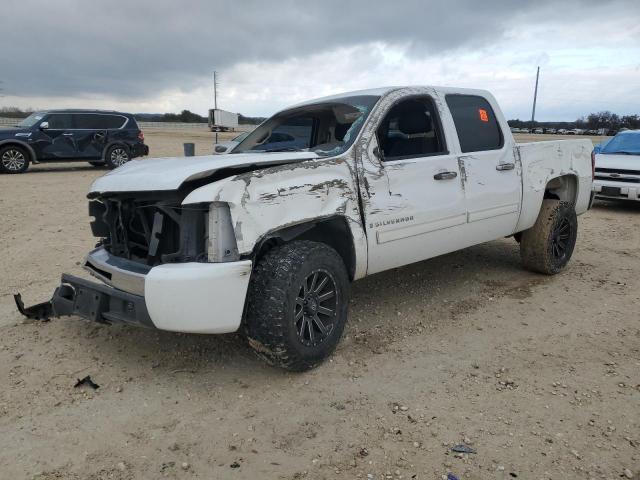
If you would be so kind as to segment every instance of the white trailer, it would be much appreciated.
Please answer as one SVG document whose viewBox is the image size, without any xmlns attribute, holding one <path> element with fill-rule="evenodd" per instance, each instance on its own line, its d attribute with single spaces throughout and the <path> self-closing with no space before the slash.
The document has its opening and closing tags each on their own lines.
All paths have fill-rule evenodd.
<svg viewBox="0 0 640 480">
<path fill-rule="evenodd" d="M 238 126 L 238 114 L 231 112 L 218 109 L 209 109 L 208 124 L 210 129 L 215 132 L 226 131 L 234 131 Z"/>
</svg>

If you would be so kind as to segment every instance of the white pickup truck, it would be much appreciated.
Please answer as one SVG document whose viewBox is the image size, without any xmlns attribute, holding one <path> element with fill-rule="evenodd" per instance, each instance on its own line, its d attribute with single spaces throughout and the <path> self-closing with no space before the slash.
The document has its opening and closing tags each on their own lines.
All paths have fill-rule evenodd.
<svg viewBox="0 0 640 480">
<path fill-rule="evenodd" d="M 83 265 L 101 284 L 65 274 L 50 301 L 26 308 L 17 294 L 17 308 L 28 317 L 46 319 L 69 314 L 104 323 L 124 323 L 172 331 L 214 334 L 241 330 L 258 354 L 270 362 L 292 370 L 307 370 L 325 359 L 335 349 L 347 321 L 350 282 L 375 273 L 510 235 L 520 242 L 522 262 L 528 269 L 554 275 L 568 263 L 576 241 L 577 217 L 590 207 L 593 175 L 590 140 L 577 140 L 516 144 L 493 96 L 486 91 L 435 87 L 401 87 L 352 92 L 306 102 L 277 113 L 252 132 L 229 155 L 134 160 L 96 180 L 88 193 L 92 232 L 100 240 Z"/>
</svg>

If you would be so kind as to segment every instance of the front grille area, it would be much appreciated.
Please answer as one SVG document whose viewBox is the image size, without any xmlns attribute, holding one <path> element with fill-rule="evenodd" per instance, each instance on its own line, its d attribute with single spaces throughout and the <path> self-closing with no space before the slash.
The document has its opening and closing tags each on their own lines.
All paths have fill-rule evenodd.
<svg viewBox="0 0 640 480">
<path fill-rule="evenodd" d="M 624 177 L 614 177 L 610 176 L 598 175 L 596 174 L 594 178 L 594 179 L 618 182 L 633 183 L 640 183 L 640 178 Z"/>
<path fill-rule="evenodd" d="M 198 261 L 207 261 L 206 246 L 206 219 L 209 205 L 191 205 L 182 208 L 179 199 L 169 199 L 146 198 L 142 195 L 138 198 L 112 198 L 89 201 L 89 212 L 93 219 L 91 226 L 94 236 L 102 238 L 101 242 L 108 252 L 116 256 L 143 263 L 152 266 L 164 263 Z"/>
<path fill-rule="evenodd" d="M 617 169 L 607 168 L 597 168 L 595 170 L 595 174 L 594 179 L 616 182 L 640 184 L 640 170 Z"/>
<path fill-rule="evenodd" d="M 609 173 L 614 173 L 628 175 L 640 175 L 640 170 L 615 169 L 606 168 L 602 168 L 596 167 L 595 170 L 596 172 Z"/>
</svg>

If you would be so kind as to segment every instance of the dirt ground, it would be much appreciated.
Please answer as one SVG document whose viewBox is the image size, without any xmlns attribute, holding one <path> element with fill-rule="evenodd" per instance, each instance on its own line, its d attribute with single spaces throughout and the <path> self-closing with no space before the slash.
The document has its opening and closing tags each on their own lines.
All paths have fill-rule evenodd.
<svg viewBox="0 0 640 480">
<path fill-rule="evenodd" d="M 262 364 L 237 335 L 211 336 L 184 335 L 119 326 L 99 326 L 71 317 L 44 323 L 24 321 L 15 309 L 11 295 L 20 291 L 28 304 L 49 298 L 62 272 L 84 275 L 78 263 L 95 242 L 89 231 L 85 194 L 91 182 L 105 171 L 81 164 L 36 165 L 26 175 L 0 175 L 0 237 L 3 247 L 0 293 L 0 476 L 4 479 L 439 479 L 451 472 L 462 479 L 617 479 L 640 472 L 640 204 L 598 202 L 581 220 L 576 252 L 567 270 L 551 278 L 521 270 L 517 243 L 507 238 L 367 278 L 353 285 L 350 318 L 343 341 L 330 361 L 306 374 L 286 373 Z M 195 141 L 197 154 L 211 151 L 212 134 L 205 132 L 166 132 L 151 130 L 144 133 L 154 155 L 179 155 L 184 141 Z M 77 379 L 90 375 L 100 389 L 74 388 Z M 450 448 L 463 442 L 473 447 L 475 454 L 454 454 Z"/>
</svg>

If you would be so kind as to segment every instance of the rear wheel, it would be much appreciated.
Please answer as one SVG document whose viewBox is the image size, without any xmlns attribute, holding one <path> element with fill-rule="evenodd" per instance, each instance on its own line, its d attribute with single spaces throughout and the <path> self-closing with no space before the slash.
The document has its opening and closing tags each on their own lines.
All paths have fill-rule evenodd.
<svg viewBox="0 0 640 480">
<path fill-rule="evenodd" d="M 336 348 L 346 324 L 349 295 L 349 279 L 342 259 L 336 251 L 325 244 L 308 241 L 296 241 L 273 249 L 260 260 L 252 276 L 245 320 L 245 332 L 251 347 L 266 361 L 289 370 L 300 371 L 312 368 L 329 356 Z"/>
<path fill-rule="evenodd" d="M 0 148 L 0 172 L 5 173 L 16 174 L 25 172 L 28 168 L 29 164 L 29 154 L 23 147 L 11 145 Z"/>
<path fill-rule="evenodd" d="M 567 264 L 571 257 L 574 249 L 577 235 L 577 217 L 572 203 L 551 199 L 544 199 L 542 205 L 541 210 L 534 226 L 522 233 L 520 245 L 521 258 L 525 267 L 531 270 L 549 275 L 558 273 Z"/>
<path fill-rule="evenodd" d="M 106 165 L 110 168 L 113 169 L 123 165 L 128 162 L 131 158 L 129 148 L 124 145 L 117 144 L 109 147 L 106 153 L 105 158 Z"/>
</svg>

